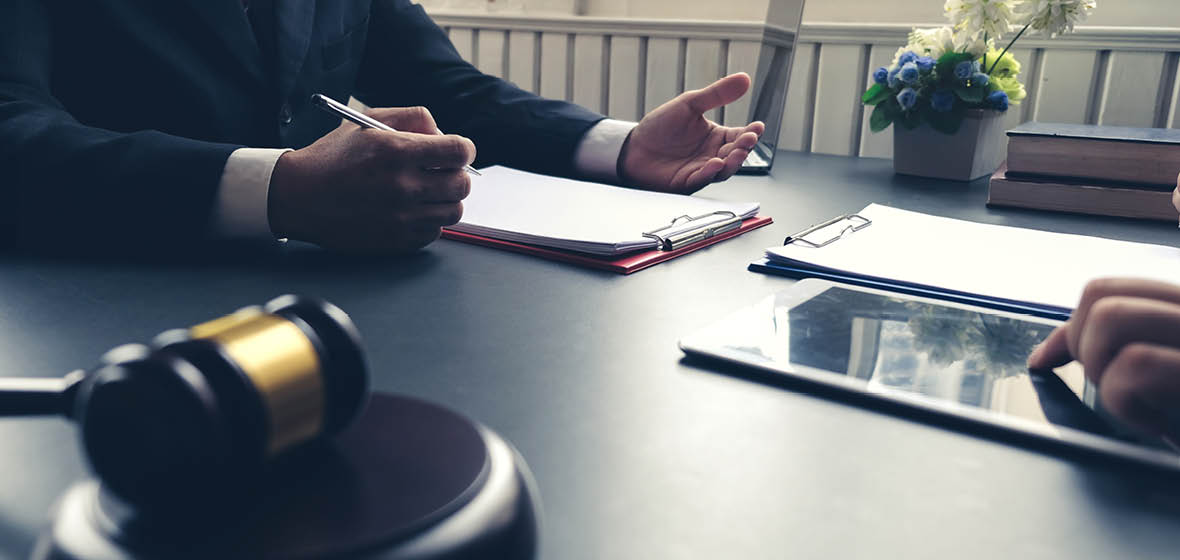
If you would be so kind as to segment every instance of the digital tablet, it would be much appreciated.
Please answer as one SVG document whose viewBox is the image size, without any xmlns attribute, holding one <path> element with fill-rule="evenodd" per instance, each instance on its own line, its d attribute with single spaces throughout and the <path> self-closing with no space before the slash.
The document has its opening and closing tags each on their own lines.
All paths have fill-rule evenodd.
<svg viewBox="0 0 1180 560">
<path fill-rule="evenodd" d="M 1095 387 L 1085 379 L 1082 367 L 1075 362 L 1054 371 L 1031 371 L 1025 366 L 1028 355 L 1059 323 L 1055 321 L 807 278 L 680 341 L 680 348 L 689 356 L 738 364 L 769 379 L 825 387 L 860 404 L 879 405 L 899 413 L 917 413 L 932 422 L 983 433 L 1015 436 L 1171 470 L 1180 470 L 1180 454 L 1173 447 L 1123 426 L 1102 409 Z"/>
</svg>

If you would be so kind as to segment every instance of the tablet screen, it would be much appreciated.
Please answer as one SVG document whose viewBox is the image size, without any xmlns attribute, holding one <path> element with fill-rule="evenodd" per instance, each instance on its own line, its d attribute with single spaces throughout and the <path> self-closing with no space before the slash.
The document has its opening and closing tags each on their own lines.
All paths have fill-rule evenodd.
<svg viewBox="0 0 1180 560">
<path fill-rule="evenodd" d="M 999 313 L 807 280 L 729 318 L 682 343 L 686 351 L 701 350 L 709 354 L 803 377 L 841 376 L 840 383 L 866 393 L 905 396 L 1046 426 L 1063 426 L 1098 436 L 1164 449 L 1164 445 L 1141 440 L 1100 409 L 1096 388 L 1086 380 L 1081 366 L 1075 362 L 1053 372 L 1030 372 L 1025 363 L 1030 353 L 1056 326 L 1052 321 Z"/>
</svg>

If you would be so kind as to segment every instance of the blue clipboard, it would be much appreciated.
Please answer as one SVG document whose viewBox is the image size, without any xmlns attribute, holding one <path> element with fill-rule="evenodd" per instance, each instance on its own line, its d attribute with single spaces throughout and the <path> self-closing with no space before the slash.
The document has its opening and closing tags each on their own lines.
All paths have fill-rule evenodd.
<svg viewBox="0 0 1180 560">
<path fill-rule="evenodd" d="M 1072 309 L 992 297 L 926 285 L 895 281 L 883 278 L 851 274 L 803 264 L 778 262 L 767 257 L 749 264 L 748 271 L 797 278 L 816 278 L 921 297 L 938 299 L 1003 311 L 1063 321 L 1069 319 Z M 846 235 L 868 227 L 872 224 L 871 220 L 855 214 L 847 214 L 810 227 L 787 237 L 783 244 L 799 243 L 817 249 L 837 242 Z M 834 237 L 818 242 L 806 239 L 808 235 L 842 222 L 847 223 Z"/>
<path fill-rule="evenodd" d="M 776 262 L 765 258 L 751 263 L 748 267 L 749 271 L 794 278 L 818 278 L 848 284 L 900 293 L 908 295 L 937 299 L 1014 313 L 1023 314 L 1063 321 L 1069 318 L 1072 310 L 1063 308 L 989 297 L 957 291 L 916 284 L 899 283 L 873 277 L 855 276 L 818 269 L 794 266 Z"/>
</svg>

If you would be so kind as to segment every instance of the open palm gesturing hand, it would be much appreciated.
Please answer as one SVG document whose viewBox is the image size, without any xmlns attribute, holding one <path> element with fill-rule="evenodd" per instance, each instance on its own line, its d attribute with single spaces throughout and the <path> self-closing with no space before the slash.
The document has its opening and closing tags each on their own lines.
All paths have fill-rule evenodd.
<svg viewBox="0 0 1180 560">
<path fill-rule="evenodd" d="M 713 182 L 726 180 L 736 173 L 766 127 L 758 121 L 743 127 L 724 127 L 703 117 L 706 112 L 733 102 L 742 97 L 750 88 L 750 77 L 743 73 L 728 76 L 702 89 L 686 92 L 657 108 L 643 118 L 629 136 L 620 157 L 620 178 L 624 183 L 651 190 L 686 194 L 694 192 Z"/>
</svg>

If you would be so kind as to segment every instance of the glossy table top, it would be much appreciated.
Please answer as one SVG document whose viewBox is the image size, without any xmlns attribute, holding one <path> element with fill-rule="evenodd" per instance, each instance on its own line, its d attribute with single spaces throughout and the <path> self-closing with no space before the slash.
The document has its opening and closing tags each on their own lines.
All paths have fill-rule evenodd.
<svg viewBox="0 0 1180 560">
<path fill-rule="evenodd" d="M 772 177 L 740 177 L 702 191 L 702 195 L 760 202 L 776 224 L 626 277 L 445 240 L 405 259 L 343 259 L 297 243 L 273 252 L 186 264 L 0 256 L 0 375 L 55 375 L 92 364 L 107 349 L 292 292 L 324 297 L 351 313 L 366 340 L 375 389 L 416 396 L 449 406 L 493 428 L 516 446 L 535 472 L 543 503 L 542 557 L 557 559 L 630 558 L 1115 558 L 1174 557 L 1180 550 L 1180 483 L 1159 475 L 1013 445 L 847 404 L 832 396 L 775 387 L 685 361 L 676 344 L 680 337 L 790 284 L 791 280 L 746 272 L 745 265 L 794 230 L 873 202 L 964 219 L 1158 243 L 1180 244 L 1180 233 L 1170 224 L 986 208 L 986 180 L 967 184 L 893 176 L 890 161 L 785 153 Z M 26 557 L 54 499 L 85 471 L 72 429 L 61 419 L 0 420 L 0 557 Z"/>
</svg>

